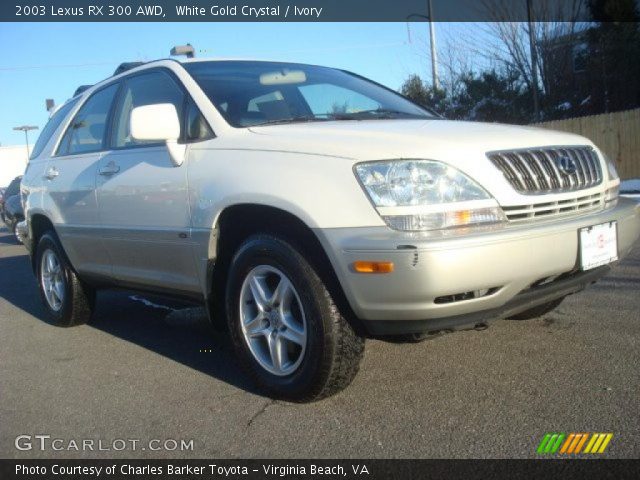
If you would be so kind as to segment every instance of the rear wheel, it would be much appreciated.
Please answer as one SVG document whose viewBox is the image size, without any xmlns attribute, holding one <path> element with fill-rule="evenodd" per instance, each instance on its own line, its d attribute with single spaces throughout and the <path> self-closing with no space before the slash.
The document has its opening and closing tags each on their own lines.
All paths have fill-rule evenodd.
<svg viewBox="0 0 640 480">
<path fill-rule="evenodd" d="M 537 318 L 546 314 L 552 311 L 559 306 L 565 297 L 560 298 L 552 301 L 538 306 L 520 313 L 514 315 L 509 317 L 509 319 L 514 320 L 527 320 Z"/>
<path fill-rule="evenodd" d="M 95 300 L 95 290 L 81 281 L 71 267 L 57 238 L 53 232 L 47 232 L 41 236 L 38 243 L 35 260 L 40 293 L 44 305 L 54 325 L 66 327 L 83 324 L 90 320 Z"/>
<path fill-rule="evenodd" d="M 228 277 L 226 299 L 229 331 L 236 353 L 255 382 L 275 397 L 296 401 L 314 401 L 334 394 L 349 385 L 357 373 L 364 348 L 364 339 L 358 336 L 340 313 L 327 289 L 314 269 L 296 249 L 280 238 L 264 235 L 257 235 L 245 240 L 233 258 Z"/>
</svg>

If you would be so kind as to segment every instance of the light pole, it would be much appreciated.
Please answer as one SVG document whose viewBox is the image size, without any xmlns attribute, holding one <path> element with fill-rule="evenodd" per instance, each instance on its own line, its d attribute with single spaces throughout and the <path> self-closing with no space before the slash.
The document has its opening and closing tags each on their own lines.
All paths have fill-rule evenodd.
<svg viewBox="0 0 640 480">
<path fill-rule="evenodd" d="M 435 26 L 432 20 L 433 19 L 432 6 L 432 1 L 428 0 L 427 6 L 428 8 L 427 15 L 425 15 L 414 13 L 407 16 L 407 20 L 414 18 L 422 18 L 428 20 L 429 24 L 430 42 L 431 57 L 432 77 L 432 85 L 435 90 L 439 89 L 439 82 L 437 64 L 437 52 L 436 47 Z"/>
<path fill-rule="evenodd" d="M 432 79 L 434 91 L 439 89 L 439 84 L 437 66 L 437 54 L 435 41 L 435 26 L 433 22 L 432 7 L 432 0 L 428 0 L 428 13 L 430 33 L 431 61 L 432 59 Z"/>
<path fill-rule="evenodd" d="M 538 93 L 538 68 L 537 47 L 535 43 L 535 37 L 533 15 L 533 10 L 531 0 L 526 0 L 528 25 L 532 72 L 532 90 L 535 122 L 540 121 L 540 109 Z"/>
<path fill-rule="evenodd" d="M 23 126 L 14 127 L 13 130 L 18 131 L 24 131 L 27 151 L 27 163 L 29 160 L 30 153 L 29 150 L 29 146 L 28 131 L 33 130 L 37 130 L 38 128 L 37 126 L 29 125 L 21 125 Z"/>
</svg>

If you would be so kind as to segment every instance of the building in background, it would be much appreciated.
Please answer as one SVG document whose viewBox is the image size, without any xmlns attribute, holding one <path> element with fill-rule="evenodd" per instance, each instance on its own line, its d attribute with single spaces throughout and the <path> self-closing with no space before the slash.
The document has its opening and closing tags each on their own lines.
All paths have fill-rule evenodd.
<svg viewBox="0 0 640 480">
<path fill-rule="evenodd" d="M 0 187 L 6 187 L 15 177 L 24 173 L 28 159 L 26 145 L 15 145 L 13 146 L 0 146 Z M 29 150 L 30 152 L 32 147 L 30 144 Z"/>
</svg>

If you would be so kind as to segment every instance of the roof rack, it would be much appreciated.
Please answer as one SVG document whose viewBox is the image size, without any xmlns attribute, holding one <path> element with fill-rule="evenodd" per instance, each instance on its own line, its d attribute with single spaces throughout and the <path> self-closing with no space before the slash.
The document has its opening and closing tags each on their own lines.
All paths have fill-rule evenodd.
<svg viewBox="0 0 640 480">
<path fill-rule="evenodd" d="M 135 68 L 144 64 L 145 62 L 140 61 L 137 61 L 133 62 L 125 62 L 120 64 L 116 69 L 113 74 L 113 76 L 120 74 L 131 69 Z"/>
<path fill-rule="evenodd" d="M 72 96 L 73 97 L 74 97 L 80 94 L 93 86 L 94 85 L 82 85 L 77 88 Z"/>
</svg>

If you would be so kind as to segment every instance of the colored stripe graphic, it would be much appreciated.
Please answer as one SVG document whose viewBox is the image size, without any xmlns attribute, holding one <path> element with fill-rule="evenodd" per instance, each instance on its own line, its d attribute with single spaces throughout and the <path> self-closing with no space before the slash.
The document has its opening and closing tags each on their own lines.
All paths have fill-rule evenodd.
<svg viewBox="0 0 640 480">
<path fill-rule="evenodd" d="M 583 433 L 582 435 L 581 433 L 581 439 L 575 448 L 575 451 L 572 453 L 580 453 L 588 437 L 588 435 L 587 433 Z"/>
<path fill-rule="evenodd" d="M 573 442 L 576 435 L 575 433 L 571 433 L 567 438 L 560 451 L 561 454 L 565 454 L 572 443 Z"/>
<path fill-rule="evenodd" d="M 551 434 L 546 434 L 543 438 L 541 442 L 538 447 L 537 452 L 539 454 L 545 453 L 545 448 L 548 442 L 551 437 Z"/>
<path fill-rule="evenodd" d="M 613 434 L 612 433 L 608 433 L 602 443 L 598 452 L 600 454 L 604 453 L 604 452 L 606 449 L 613 436 Z"/>
<path fill-rule="evenodd" d="M 553 454 L 557 453 L 564 454 L 578 454 L 582 453 L 589 454 L 600 454 L 604 453 L 614 435 L 611 433 L 571 433 L 567 434 L 554 432 L 545 434 L 540 443 L 537 449 L 537 454 Z"/>
</svg>

